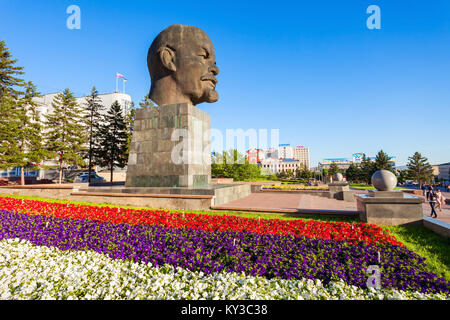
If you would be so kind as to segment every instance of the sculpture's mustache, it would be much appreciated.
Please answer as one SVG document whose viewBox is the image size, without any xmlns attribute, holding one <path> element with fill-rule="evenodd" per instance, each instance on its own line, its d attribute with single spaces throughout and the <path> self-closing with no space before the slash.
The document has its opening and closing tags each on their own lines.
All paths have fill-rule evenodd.
<svg viewBox="0 0 450 320">
<path fill-rule="evenodd" d="M 201 79 L 203 81 L 212 81 L 214 85 L 215 86 L 216 86 L 218 81 L 216 77 L 207 75 L 208 76 L 202 76 Z"/>
</svg>

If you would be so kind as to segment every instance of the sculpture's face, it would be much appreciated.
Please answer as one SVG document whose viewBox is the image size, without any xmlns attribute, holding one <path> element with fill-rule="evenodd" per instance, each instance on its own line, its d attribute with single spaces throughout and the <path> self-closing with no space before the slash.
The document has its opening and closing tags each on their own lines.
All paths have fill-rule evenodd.
<svg viewBox="0 0 450 320">
<path fill-rule="evenodd" d="M 191 29 L 180 44 L 176 49 L 176 60 L 175 58 L 176 71 L 173 75 L 183 94 L 189 97 L 194 105 L 204 102 L 212 103 L 218 101 L 218 94 L 215 89 L 217 82 L 216 75 L 220 72 L 216 64 L 216 59 L 213 45 L 208 36 L 201 29 Z"/>
</svg>

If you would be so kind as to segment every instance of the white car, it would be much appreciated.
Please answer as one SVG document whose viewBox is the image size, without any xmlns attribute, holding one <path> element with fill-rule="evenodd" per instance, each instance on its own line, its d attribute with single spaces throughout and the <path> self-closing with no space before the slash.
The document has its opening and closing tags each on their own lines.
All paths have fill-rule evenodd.
<svg viewBox="0 0 450 320">
<path fill-rule="evenodd" d="M 74 182 L 77 183 L 82 183 L 89 182 L 89 173 L 87 172 L 82 172 L 77 176 L 75 177 Z M 90 182 L 102 182 L 106 181 L 106 179 L 102 177 L 97 175 L 95 172 L 91 172 L 90 178 L 91 177 Z"/>
</svg>

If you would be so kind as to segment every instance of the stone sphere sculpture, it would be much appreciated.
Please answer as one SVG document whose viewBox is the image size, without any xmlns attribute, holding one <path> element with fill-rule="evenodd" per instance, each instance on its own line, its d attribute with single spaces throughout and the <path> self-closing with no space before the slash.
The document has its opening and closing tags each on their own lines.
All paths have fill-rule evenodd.
<svg viewBox="0 0 450 320">
<path fill-rule="evenodd" d="M 371 180 L 372 185 L 379 191 L 393 191 L 397 184 L 397 179 L 395 175 L 391 172 L 387 170 L 378 170 L 372 175 Z"/>
<path fill-rule="evenodd" d="M 343 175 L 341 173 L 337 173 L 333 175 L 333 181 L 338 182 L 342 182 L 343 180 Z"/>
</svg>

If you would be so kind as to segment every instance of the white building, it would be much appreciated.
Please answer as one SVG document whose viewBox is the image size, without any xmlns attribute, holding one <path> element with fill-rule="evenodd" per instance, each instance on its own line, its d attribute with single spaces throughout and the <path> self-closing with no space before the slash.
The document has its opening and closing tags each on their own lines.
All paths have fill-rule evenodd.
<svg viewBox="0 0 450 320">
<path fill-rule="evenodd" d="M 294 149 L 289 145 L 291 144 L 280 144 L 278 148 L 278 154 L 279 158 L 285 159 L 286 158 L 290 158 L 290 159 L 294 157 Z"/>
<path fill-rule="evenodd" d="M 101 101 L 100 103 L 104 106 L 103 114 L 107 113 L 111 105 L 116 101 L 121 105 L 124 116 L 130 111 L 132 102 L 130 95 L 118 92 L 113 93 L 99 94 L 98 96 Z M 37 104 L 37 111 L 41 121 L 45 121 L 45 116 L 53 112 L 53 108 L 52 104 L 53 100 L 58 93 L 51 93 L 45 95 L 39 96 L 33 99 Z M 13 168 L 9 170 L 0 170 L 0 178 L 15 177 L 20 176 L 20 168 Z M 45 170 L 40 169 L 35 171 L 25 171 L 25 177 L 31 177 L 44 178 L 44 174 Z M 76 98 L 77 103 L 81 106 L 86 106 L 86 96 Z M 55 165 L 56 161 L 44 161 L 43 165 Z"/>
<path fill-rule="evenodd" d="M 99 94 L 98 96 L 101 101 L 100 103 L 105 107 L 103 113 L 107 113 L 111 105 L 116 101 L 121 105 L 122 109 L 124 115 L 130 111 L 132 101 L 130 95 L 123 93 L 117 92 L 113 92 L 115 93 Z M 53 112 L 52 102 L 54 98 L 58 93 L 52 93 L 40 96 L 33 99 L 38 105 L 38 113 L 43 121 L 44 120 L 44 116 Z M 82 97 L 77 97 L 76 99 L 77 103 L 81 106 L 85 106 L 87 95 Z"/>
<path fill-rule="evenodd" d="M 261 167 L 262 171 L 267 172 L 267 170 L 269 170 L 273 173 L 278 174 L 282 172 L 282 171 L 287 172 L 290 170 L 292 174 L 295 174 L 296 170 L 299 169 L 301 164 L 300 161 L 292 159 L 278 159 L 268 158 L 270 159 L 265 159 L 261 161 Z"/>
</svg>

